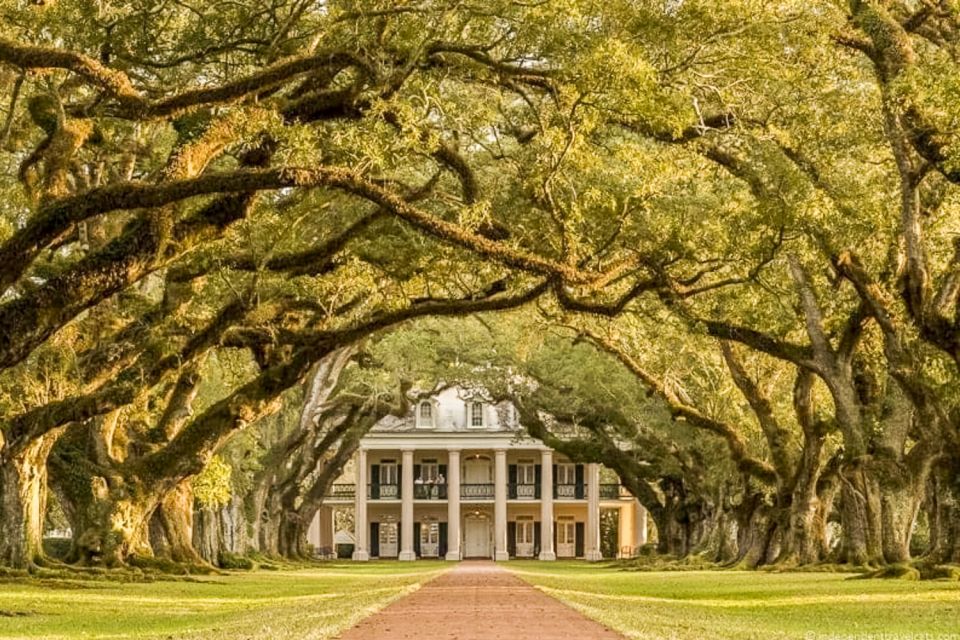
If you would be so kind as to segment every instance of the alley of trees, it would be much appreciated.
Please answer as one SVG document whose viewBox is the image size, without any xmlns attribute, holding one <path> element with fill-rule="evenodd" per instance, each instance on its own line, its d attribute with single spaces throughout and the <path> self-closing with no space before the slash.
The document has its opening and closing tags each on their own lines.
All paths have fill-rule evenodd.
<svg viewBox="0 0 960 640">
<path fill-rule="evenodd" d="M 652 514 L 660 554 L 746 568 L 832 563 L 918 577 L 959 576 L 960 480 L 960 8 L 954 0 L 415 0 L 183 0 L 8 0 L 0 6 L 0 571 L 228 565 L 245 556 L 309 557 L 305 528 L 366 430 L 440 384 L 476 385 L 515 405 L 528 431 L 575 460 L 605 464 Z M 69 549 L 44 548 L 46 531 L 70 530 Z M 225 520 L 240 524 L 243 536 L 224 536 Z"/>
</svg>

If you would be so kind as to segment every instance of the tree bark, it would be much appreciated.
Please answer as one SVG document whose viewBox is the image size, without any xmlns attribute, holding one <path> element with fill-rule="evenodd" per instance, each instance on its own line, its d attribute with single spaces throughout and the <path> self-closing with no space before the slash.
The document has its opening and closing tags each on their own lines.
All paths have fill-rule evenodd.
<svg viewBox="0 0 960 640">
<path fill-rule="evenodd" d="M 842 545 L 840 556 L 841 561 L 857 566 L 873 565 L 882 563 L 882 554 L 879 491 L 875 481 L 865 473 L 862 462 L 855 464 L 851 464 L 841 471 L 841 529 Z"/>
<path fill-rule="evenodd" d="M 927 500 L 927 510 L 930 527 L 930 546 L 924 558 L 936 564 L 960 564 L 960 461 L 955 458 L 942 460 L 929 480 L 930 487 Z"/>
<path fill-rule="evenodd" d="M 43 554 L 42 544 L 47 495 L 47 476 L 46 461 L 59 433 L 55 433 L 33 441 L 20 451 L 4 451 L 0 439 L 0 564 L 17 569 L 31 569 Z"/>
<path fill-rule="evenodd" d="M 189 482 L 183 482 L 172 492 L 163 498 L 157 511 L 158 519 L 163 531 L 168 553 L 171 560 L 182 563 L 193 564 L 204 564 L 203 559 L 193 545 L 194 513 L 193 505 L 194 501 L 193 492 Z"/>
</svg>

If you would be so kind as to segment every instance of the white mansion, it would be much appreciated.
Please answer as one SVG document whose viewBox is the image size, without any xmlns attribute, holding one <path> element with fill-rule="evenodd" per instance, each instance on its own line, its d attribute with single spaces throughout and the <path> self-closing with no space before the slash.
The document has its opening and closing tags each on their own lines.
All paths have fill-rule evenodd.
<svg viewBox="0 0 960 640">
<path fill-rule="evenodd" d="M 449 388 L 415 406 L 406 418 L 386 417 L 362 439 L 358 452 L 329 492 L 309 531 L 310 542 L 320 550 L 334 548 L 334 510 L 354 508 L 354 559 L 393 558 L 410 561 L 419 557 L 457 560 L 464 558 L 538 558 L 545 561 L 560 558 L 601 559 L 600 522 L 601 508 L 619 511 L 616 555 L 631 555 L 634 549 L 646 542 L 646 510 L 617 484 L 600 484 L 600 464 L 574 464 L 523 432 L 509 403 L 493 404 L 461 388 Z"/>
</svg>

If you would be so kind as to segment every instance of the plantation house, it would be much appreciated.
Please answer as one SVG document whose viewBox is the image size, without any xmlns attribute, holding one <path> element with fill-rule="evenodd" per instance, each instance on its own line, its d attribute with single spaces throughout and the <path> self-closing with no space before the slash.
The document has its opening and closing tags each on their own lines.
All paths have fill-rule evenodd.
<svg viewBox="0 0 960 640">
<path fill-rule="evenodd" d="M 575 464 L 530 436 L 520 426 L 510 402 L 492 403 L 480 392 L 450 387 L 415 405 L 405 418 L 387 417 L 376 425 L 362 440 L 357 453 L 329 492 L 309 531 L 310 542 L 323 552 L 333 549 L 335 510 L 354 509 L 354 559 L 478 558 L 602 559 L 601 510 L 616 511 L 616 528 L 609 531 L 608 555 L 630 555 L 646 541 L 646 510 L 616 483 L 603 483 L 600 464 Z"/>
</svg>

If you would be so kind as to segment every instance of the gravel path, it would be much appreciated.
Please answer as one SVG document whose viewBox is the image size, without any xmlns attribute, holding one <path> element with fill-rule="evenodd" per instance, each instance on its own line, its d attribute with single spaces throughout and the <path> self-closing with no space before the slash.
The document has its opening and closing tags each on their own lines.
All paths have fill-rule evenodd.
<svg viewBox="0 0 960 640">
<path fill-rule="evenodd" d="M 623 639 L 619 635 L 531 586 L 491 561 L 466 561 L 460 563 L 452 570 L 429 582 L 412 594 L 393 603 L 340 636 L 341 640 L 401 640 L 468 639 L 540 640 Z"/>
</svg>

